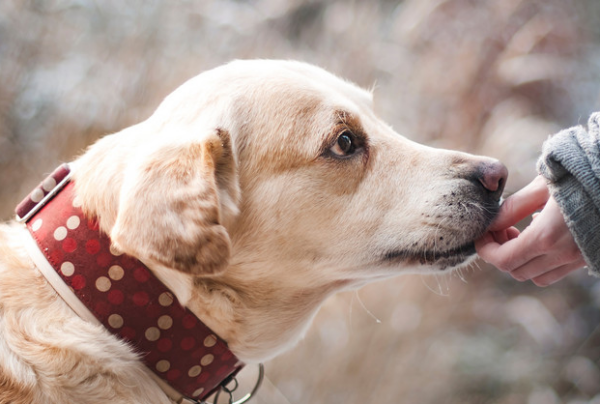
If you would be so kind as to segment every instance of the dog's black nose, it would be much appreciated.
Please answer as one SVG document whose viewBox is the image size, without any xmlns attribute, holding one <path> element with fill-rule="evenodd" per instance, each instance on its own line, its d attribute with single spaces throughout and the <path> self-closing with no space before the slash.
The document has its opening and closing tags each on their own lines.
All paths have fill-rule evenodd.
<svg viewBox="0 0 600 404">
<path fill-rule="evenodd" d="M 498 199 L 501 197 L 508 175 L 508 170 L 504 164 L 497 160 L 493 159 L 486 159 L 485 161 L 481 162 L 478 168 L 478 174 L 477 178 L 484 188 L 489 191 L 494 198 Z"/>
</svg>

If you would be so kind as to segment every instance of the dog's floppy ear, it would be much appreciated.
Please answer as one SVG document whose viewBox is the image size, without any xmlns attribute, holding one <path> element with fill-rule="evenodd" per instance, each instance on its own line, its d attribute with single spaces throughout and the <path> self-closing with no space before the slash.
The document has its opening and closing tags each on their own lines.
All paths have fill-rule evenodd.
<svg viewBox="0 0 600 404">
<path fill-rule="evenodd" d="M 117 249 L 145 261 L 150 260 L 170 268 L 196 275 L 207 275 L 216 274 L 226 268 L 230 255 L 231 245 L 228 233 L 222 222 L 222 214 L 237 215 L 238 188 L 234 161 L 229 134 L 222 130 L 214 130 L 200 139 L 171 145 L 163 145 L 142 156 L 125 178 L 121 192 L 116 220 L 110 235 L 114 245 Z"/>
</svg>

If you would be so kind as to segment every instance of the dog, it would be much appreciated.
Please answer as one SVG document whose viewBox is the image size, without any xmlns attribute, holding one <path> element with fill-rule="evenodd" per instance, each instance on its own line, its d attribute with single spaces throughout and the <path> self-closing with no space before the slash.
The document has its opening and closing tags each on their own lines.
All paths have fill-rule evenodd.
<svg viewBox="0 0 600 404">
<path fill-rule="evenodd" d="M 374 114 L 372 93 L 314 66 L 295 61 L 239 60 L 200 74 L 171 93 L 147 120 L 101 139 L 71 163 L 73 191 L 85 217 L 95 218 L 99 231 L 111 238 L 111 250 L 141 260 L 180 303 L 220 337 L 240 362 L 257 364 L 290 349 L 303 337 L 320 305 L 329 295 L 404 273 L 434 274 L 469 265 L 475 257 L 473 241 L 483 234 L 497 212 L 508 171 L 495 159 L 424 146 L 403 138 Z M 101 326 L 77 316 L 44 277 L 25 246 L 27 228 L 14 222 L 0 225 L 0 403 L 172 403 L 140 360 L 141 354 Z"/>
</svg>

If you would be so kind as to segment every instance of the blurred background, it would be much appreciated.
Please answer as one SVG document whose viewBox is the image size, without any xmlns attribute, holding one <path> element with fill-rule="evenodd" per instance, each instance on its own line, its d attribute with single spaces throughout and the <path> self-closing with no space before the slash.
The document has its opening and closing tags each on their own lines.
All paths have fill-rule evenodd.
<svg viewBox="0 0 600 404">
<path fill-rule="evenodd" d="M 562 128 L 586 123 L 589 114 L 600 108 L 600 3 L 596 0 L 383 0 L 376 1 L 224 0 L 182 1 L 4 0 L 0 2 L 0 215 L 10 219 L 14 205 L 58 163 L 71 160 L 97 138 L 148 118 L 163 97 L 191 76 L 236 58 L 267 58 L 298 59 L 319 65 L 367 88 L 375 87 L 376 111 L 399 132 L 421 143 L 493 156 L 502 160 L 511 169 L 506 194 L 516 191 L 535 176 L 535 163 L 544 138 Z M 544 404 L 600 404 L 600 283 L 581 270 L 560 283 L 544 289 L 516 281 L 480 262 L 467 271 L 438 277 L 406 276 L 333 297 L 320 311 L 305 340 L 292 351 L 266 364 L 268 380 L 255 403 Z"/>
</svg>

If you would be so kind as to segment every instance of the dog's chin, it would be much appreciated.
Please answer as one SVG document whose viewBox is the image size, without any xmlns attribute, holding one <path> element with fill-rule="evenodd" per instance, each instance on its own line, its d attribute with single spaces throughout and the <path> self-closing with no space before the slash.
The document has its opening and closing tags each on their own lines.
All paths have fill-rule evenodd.
<svg viewBox="0 0 600 404">
<path fill-rule="evenodd" d="M 467 265 L 476 257 L 476 252 L 474 242 L 470 242 L 455 248 L 443 251 L 431 250 L 417 251 L 403 250 L 393 251 L 386 254 L 385 260 L 391 263 L 395 263 L 412 267 L 424 267 L 431 271 L 450 271 Z"/>
</svg>

